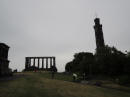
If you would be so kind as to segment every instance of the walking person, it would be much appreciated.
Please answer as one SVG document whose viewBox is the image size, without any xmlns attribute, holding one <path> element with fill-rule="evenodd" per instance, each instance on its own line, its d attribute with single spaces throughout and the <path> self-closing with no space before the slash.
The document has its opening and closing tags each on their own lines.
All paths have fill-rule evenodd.
<svg viewBox="0 0 130 97">
<path fill-rule="evenodd" d="M 57 72 L 57 68 L 55 66 L 51 66 L 51 76 L 53 80 L 56 72 Z"/>
</svg>

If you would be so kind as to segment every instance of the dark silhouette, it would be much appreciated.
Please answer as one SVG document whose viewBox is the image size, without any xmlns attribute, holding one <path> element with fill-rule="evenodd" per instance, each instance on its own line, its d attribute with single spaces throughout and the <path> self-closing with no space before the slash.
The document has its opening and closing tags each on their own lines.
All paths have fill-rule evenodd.
<svg viewBox="0 0 130 97">
<path fill-rule="evenodd" d="M 93 21 L 95 22 L 94 30 L 95 28 L 96 45 L 96 50 L 95 54 L 94 54 L 87 52 L 83 52 L 77 53 L 74 55 L 74 59 L 70 62 L 67 63 L 65 67 L 66 72 L 72 73 L 77 72 L 82 75 L 84 74 L 88 77 L 91 77 L 93 75 L 102 75 L 111 77 L 118 78 L 120 83 L 123 84 L 125 84 L 130 83 L 130 52 L 124 53 L 118 50 L 114 47 L 110 47 L 110 46 L 104 44 L 104 40 L 103 36 L 102 25 L 100 24 L 100 20 L 101 19 L 97 18 Z"/>
<path fill-rule="evenodd" d="M 104 39 L 103 35 L 102 26 L 100 23 L 100 19 L 99 18 L 95 18 L 97 19 L 94 19 L 95 25 L 94 26 L 95 34 L 96 42 L 97 52 L 100 53 L 100 50 L 98 50 L 105 47 Z"/>
<path fill-rule="evenodd" d="M 31 71 L 44 70 L 49 70 L 50 71 L 51 70 L 51 66 L 55 66 L 54 67 L 56 66 L 55 62 L 56 64 L 55 60 L 56 62 L 55 57 L 26 57 L 25 60 L 25 71 Z M 35 62 L 36 64 L 35 60 L 36 62 L 36 58 L 38 62 L 37 66 L 38 64 L 37 68 L 36 66 Z M 42 61 L 42 68 L 40 68 L 40 61 Z M 50 69 L 48 66 L 49 64 L 47 63 L 50 63 Z M 33 64 L 30 63 L 32 63 L 31 60 L 33 60 Z M 46 65 L 46 69 L 45 67 Z M 44 62 L 45 61 L 47 62 Z M 49 61 L 51 62 L 48 62 Z M 45 65 L 45 63 L 46 63 L 46 64 Z"/>
<path fill-rule="evenodd" d="M 74 57 L 73 61 L 70 62 L 66 64 L 65 70 L 68 72 L 78 72 L 83 75 L 83 74 L 86 75 L 90 74 L 92 72 L 90 70 L 91 66 L 89 65 L 92 65 L 94 61 L 94 57 L 92 53 L 84 52 L 80 52 L 82 53 L 76 53 L 74 56 Z"/>
<path fill-rule="evenodd" d="M 14 71 L 13 69 L 13 73 L 17 73 L 18 72 L 16 68 Z"/>
<path fill-rule="evenodd" d="M 56 72 L 57 72 L 57 68 L 55 66 L 51 66 L 51 76 L 53 80 Z"/>
<path fill-rule="evenodd" d="M 8 56 L 9 46 L 3 43 L 0 43 L 0 76 L 3 76 L 12 75 L 12 71 L 9 67 L 9 63 Z"/>
</svg>

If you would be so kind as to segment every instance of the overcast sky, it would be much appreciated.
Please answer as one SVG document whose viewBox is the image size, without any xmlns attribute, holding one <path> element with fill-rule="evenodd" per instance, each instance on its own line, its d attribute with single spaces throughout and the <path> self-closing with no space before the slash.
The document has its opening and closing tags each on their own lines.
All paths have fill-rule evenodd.
<svg viewBox="0 0 130 97">
<path fill-rule="evenodd" d="M 9 54 L 10 66 L 12 69 L 16 69 L 20 70 L 24 69 L 25 65 L 25 57 L 30 56 L 56 56 L 56 64 L 59 71 L 64 71 L 65 64 L 73 59 L 73 54 L 80 52 L 94 52 L 96 47 L 95 40 L 95 33 L 93 27 L 94 23 L 94 19 L 96 16 L 100 18 L 103 26 L 104 37 L 105 43 L 111 46 L 115 46 L 118 49 L 123 51 L 127 50 L 130 51 L 130 0 L 0 0 L 0 42 L 5 43 L 10 46 Z"/>
</svg>

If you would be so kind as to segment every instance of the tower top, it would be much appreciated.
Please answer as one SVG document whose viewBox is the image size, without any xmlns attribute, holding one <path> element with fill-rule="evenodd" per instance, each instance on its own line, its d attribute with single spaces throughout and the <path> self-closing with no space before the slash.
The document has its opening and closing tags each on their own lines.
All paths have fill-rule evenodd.
<svg viewBox="0 0 130 97">
<path fill-rule="evenodd" d="M 100 18 L 95 18 L 94 21 L 96 25 L 100 24 Z"/>
</svg>

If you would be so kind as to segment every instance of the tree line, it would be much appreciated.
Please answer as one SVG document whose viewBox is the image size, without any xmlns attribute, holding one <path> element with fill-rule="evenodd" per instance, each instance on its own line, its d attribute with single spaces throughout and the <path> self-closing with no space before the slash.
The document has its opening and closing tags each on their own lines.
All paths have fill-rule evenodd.
<svg viewBox="0 0 130 97">
<path fill-rule="evenodd" d="M 77 72 L 81 74 L 85 73 L 87 75 L 99 75 L 112 76 L 129 75 L 130 75 L 130 52 L 123 53 L 123 52 L 118 50 L 114 47 L 111 47 L 107 45 L 106 46 L 97 50 L 96 51 L 94 54 L 89 52 L 81 52 L 74 54 L 74 59 L 66 64 L 65 68 L 66 72 L 72 73 Z"/>
</svg>

